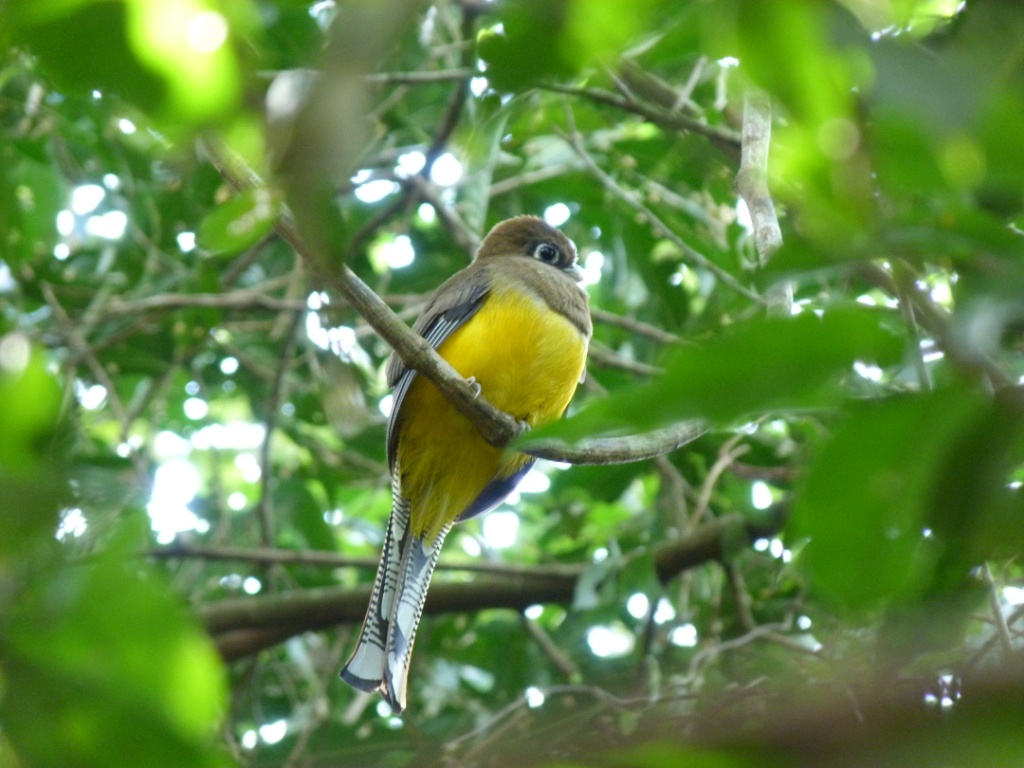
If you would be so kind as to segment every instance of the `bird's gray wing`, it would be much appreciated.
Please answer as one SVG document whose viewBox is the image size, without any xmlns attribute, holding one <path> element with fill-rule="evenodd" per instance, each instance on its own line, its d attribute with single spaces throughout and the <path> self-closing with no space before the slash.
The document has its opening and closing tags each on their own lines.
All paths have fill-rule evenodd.
<svg viewBox="0 0 1024 768">
<path fill-rule="evenodd" d="M 486 268 L 471 268 L 457 273 L 438 289 L 420 317 L 413 326 L 413 330 L 421 334 L 435 350 L 479 310 L 490 289 L 490 280 Z M 398 435 L 404 398 L 417 374 L 415 370 L 407 367 L 397 354 L 392 353 L 386 369 L 388 383 L 393 387 L 393 401 L 391 413 L 388 420 L 386 442 L 389 468 L 394 472 Z"/>
</svg>

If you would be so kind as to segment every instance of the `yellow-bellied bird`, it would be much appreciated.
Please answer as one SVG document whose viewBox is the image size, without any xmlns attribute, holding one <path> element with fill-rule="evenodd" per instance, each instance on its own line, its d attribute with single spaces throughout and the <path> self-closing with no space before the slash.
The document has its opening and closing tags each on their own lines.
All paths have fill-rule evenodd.
<svg viewBox="0 0 1024 768">
<path fill-rule="evenodd" d="M 533 465 L 533 457 L 489 445 L 471 422 L 454 408 L 430 382 L 392 355 L 387 368 L 388 381 L 394 388 L 394 403 L 387 429 L 387 455 L 392 476 L 393 504 L 381 559 L 358 645 L 340 675 L 352 686 L 367 691 L 379 690 L 396 714 L 405 709 L 409 660 L 431 575 L 446 534 L 454 523 L 480 515 L 499 505 Z M 592 328 L 586 293 L 578 284 L 575 245 L 562 233 L 535 216 L 521 216 L 498 223 L 485 237 L 471 265 L 452 276 L 436 290 L 414 327 L 465 379 L 474 381 L 491 404 L 534 427 L 562 416 L 585 373 L 585 359 Z"/>
</svg>

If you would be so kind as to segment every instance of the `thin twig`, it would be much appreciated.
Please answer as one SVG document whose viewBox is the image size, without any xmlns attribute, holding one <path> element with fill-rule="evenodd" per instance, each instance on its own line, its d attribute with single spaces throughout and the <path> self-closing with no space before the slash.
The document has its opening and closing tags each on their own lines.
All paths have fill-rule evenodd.
<svg viewBox="0 0 1024 768">
<path fill-rule="evenodd" d="M 723 564 L 735 607 L 738 624 L 744 633 L 750 633 L 757 625 L 751 610 L 751 599 L 746 587 L 745 581 L 742 572 L 735 561 L 729 560 Z"/>
<path fill-rule="evenodd" d="M 370 73 L 363 76 L 364 81 L 376 84 L 399 85 L 414 85 L 429 84 L 465 80 L 478 75 L 473 69 L 457 69 L 420 72 L 422 71 Z"/>
<path fill-rule="evenodd" d="M 623 357 L 607 347 L 597 342 L 591 341 L 588 351 L 588 361 L 601 367 L 614 368 L 643 376 L 656 376 L 664 373 L 664 369 L 641 362 Z"/>
<path fill-rule="evenodd" d="M 985 562 L 982 568 L 982 576 L 988 592 L 990 607 L 1004 656 L 1004 661 L 1008 662 L 1014 657 L 1014 652 L 1011 634 L 1004 615 L 1003 615 L 997 587 L 989 564 Z"/>
<path fill-rule="evenodd" d="M 750 450 L 748 445 L 735 446 L 746 435 L 741 432 L 732 437 L 722 445 L 719 451 L 719 456 L 708 472 L 702 485 L 700 494 L 690 524 L 695 525 L 699 524 L 710 507 L 710 500 L 714 487 L 722 473 L 731 465 L 734 460 Z"/>
<path fill-rule="evenodd" d="M 731 130 L 710 125 L 677 113 L 672 113 L 644 102 L 636 101 L 598 88 L 565 86 L 560 84 L 548 83 L 539 86 L 546 90 L 584 98 L 637 114 L 650 121 L 672 130 L 690 132 L 704 136 L 710 139 L 718 146 L 724 149 L 737 149 L 740 145 L 740 136 Z"/>
<path fill-rule="evenodd" d="M 756 293 L 739 282 L 735 277 L 688 244 L 664 223 L 652 210 L 642 203 L 637 195 L 626 190 L 600 167 L 585 149 L 572 124 L 568 134 L 562 135 L 567 143 L 583 160 L 592 174 L 611 192 L 629 206 L 646 217 L 657 233 L 671 241 L 691 263 L 711 273 L 735 291 L 758 304 L 764 304 L 764 299 Z"/>
<path fill-rule="evenodd" d="M 271 445 L 281 405 L 285 397 L 286 385 L 286 374 L 291 365 L 293 352 L 297 343 L 299 324 L 302 318 L 302 314 L 296 313 L 288 327 L 279 361 L 270 390 L 265 417 L 265 431 L 263 443 L 260 447 L 259 460 L 261 470 L 260 483 L 260 495 L 256 513 L 260 527 L 261 541 L 266 548 L 273 545 L 275 538 L 272 504 L 271 482 L 274 474 L 270 462 Z"/>
<path fill-rule="evenodd" d="M 571 682 L 580 678 L 580 669 L 565 652 L 555 643 L 544 629 L 535 621 L 522 614 L 520 620 L 522 625 L 531 638 L 564 678 Z"/>
<path fill-rule="evenodd" d="M 680 342 L 680 337 L 656 327 L 638 320 L 595 307 L 591 307 L 591 318 L 596 322 L 616 326 L 637 334 L 645 336 L 659 342 L 671 344 Z"/>
<path fill-rule="evenodd" d="M 293 300 L 281 299 L 250 291 L 238 291 L 224 294 L 162 294 L 131 301 L 112 299 L 104 310 L 104 316 L 132 315 L 147 311 L 195 308 L 226 309 L 236 310 L 264 309 L 276 312 L 302 311 L 308 308 L 305 300 Z"/>
</svg>

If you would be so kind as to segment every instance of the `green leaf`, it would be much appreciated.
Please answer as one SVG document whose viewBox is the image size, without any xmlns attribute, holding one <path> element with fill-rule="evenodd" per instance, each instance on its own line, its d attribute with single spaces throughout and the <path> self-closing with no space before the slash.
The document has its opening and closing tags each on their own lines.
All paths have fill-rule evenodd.
<svg viewBox="0 0 1024 768">
<path fill-rule="evenodd" d="M 279 195 L 264 187 L 245 191 L 214 209 L 203 221 L 197 235 L 197 244 L 215 255 L 228 256 L 240 253 L 254 245 L 272 229 L 280 212 L 281 200 Z"/>
<path fill-rule="evenodd" d="M 44 447 L 41 442 L 56 426 L 60 405 L 60 390 L 54 378 L 47 370 L 42 354 L 31 346 L 27 337 L 19 332 L 0 337 L 0 436 L 0 472 L 24 477 L 39 468 L 44 456 Z"/>
<path fill-rule="evenodd" d="M 933 394 L 895 397 L 881 402 L 862 403 L 850 408 L 834 436 L 825 446 L 797 490 L 787 534 L 791 540 L 808 539 L 799 559 L 816 591 L 839 606 L 855 610 L 877 606 L 895 598 L 907 598 L 919 593 L 929 585 L 944 543 L 925 535 L 930 505 L 946 471 L 946 459 L 969 426 L 986 412 L 984 401 L 970 392 L 957 389 Z"/>
<path fill-rule="evenodd" d="M 220 661 L 206 634 L 185 617 L 177 601 L 135 566 L 130 570 L 121 567 L 122 555 L 109 553 L 93 564 L 71 566 L 39 574 L 2 623 L 5 680 L 0 717 L 13 746 L 33 767 L 77 765 L 85 768 L 211 766 L 224 764 L 209 742 L 224 708 L 224 684 Z"/>
<path fill-rule="evenodd" d="M 532 432 L 529 438 L 562 437 L 574 439 L 599 433 L 636 432 L 686 420 L 701 418 L 723 423 L 769 411 L 798 408 L 815 408 L 837 403 L 842 395 L 840 380 L 857 360 L 889 365 L 898 360 L 904 345 L 902 340 L 883 325 L 884 314 L 866 309 L 827 310 L 822 318 L 810 313 L 784 319 L 759 319 L 732 328 L 703 345 L 676 350 L 665 363 L 665 374 L 648 384 L 622 390 L 566 420 Z"/>
</svg>

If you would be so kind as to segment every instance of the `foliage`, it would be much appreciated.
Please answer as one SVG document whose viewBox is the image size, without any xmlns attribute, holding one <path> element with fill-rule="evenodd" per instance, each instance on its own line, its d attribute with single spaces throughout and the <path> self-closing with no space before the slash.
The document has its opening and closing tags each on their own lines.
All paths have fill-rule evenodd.
<svg viewBox="0 0 1024 768">
<path fill-rule="evenodd" d="M 0 765 L 621 765 L 960 764 L 1019 765 L 1024 529 L 1019 488 L 1024 478 L 1024 232 L 1024 13 L 995 0 L 806 0 L 796 3 L 538 0 L 341 3 L 304 0 L 37 0 L 0 6 Z M 336 677 L 361 620 L 389 506 L 384 434 L 386 345 L 335 290 L 344 262 L 408 322 L 434 287 L 463 265 L 489 225 L 524 212 L 558 221 L 579 247 L 597 325 L 587 375 L 567 419 L 546 432 L 569 439 L 629 435 L 695 418 L 709 428 L 699 439 L 662 457 L 614 465 L 545 465 L 512 505 L 452 533 L 415 651 L 409 711 L 401 720 Z M 785 245 L 759 254 L 736 187 L 746 95 L 768 93 L 774 114 L 769 174 Z"/>
</svg>

